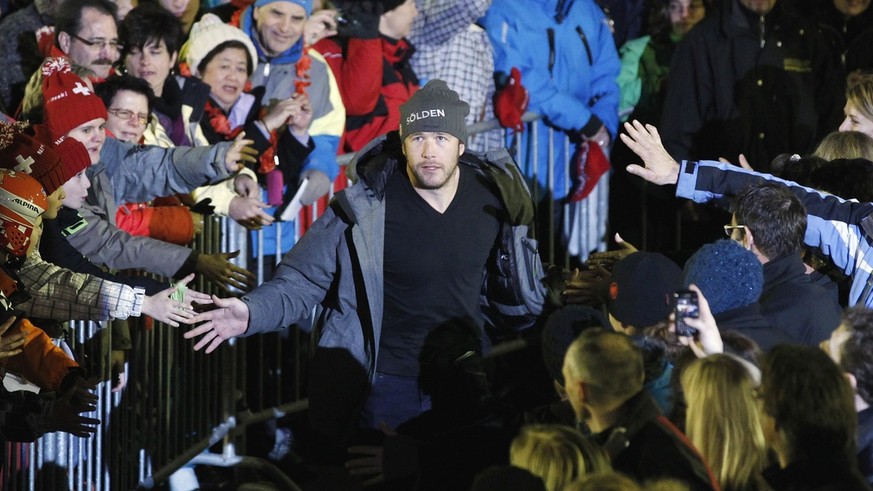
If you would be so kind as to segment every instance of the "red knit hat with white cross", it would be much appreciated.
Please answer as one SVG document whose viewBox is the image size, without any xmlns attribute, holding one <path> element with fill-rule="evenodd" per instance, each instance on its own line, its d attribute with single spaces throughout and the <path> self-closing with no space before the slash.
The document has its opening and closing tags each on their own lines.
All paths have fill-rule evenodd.
<svg viewBox="0 0 873 491">
<path fill-rule="evenodd" d="M 51 194 L 66 182 L 60 155 L 45 144 L 27 135 L 24 131 L 28 126 L 26 122 L 17 122 L 10 124 L 0 122 L 0 167 L 17 171 L 30 175 L 40 183 L 47 194 Z"/>
<path fill-rule="evenodd" d="M 107 119 L 107 111 L 102 99 L 95 94 L 81 78 L 72 72 L 69 61 L 64 58 L 47 58 L 40 68 L 43 78 L 44 115 L 52 140 L 57 143 L 58 139 L 73 129 L 92 120 L 100 118 Z"/>
</svg>

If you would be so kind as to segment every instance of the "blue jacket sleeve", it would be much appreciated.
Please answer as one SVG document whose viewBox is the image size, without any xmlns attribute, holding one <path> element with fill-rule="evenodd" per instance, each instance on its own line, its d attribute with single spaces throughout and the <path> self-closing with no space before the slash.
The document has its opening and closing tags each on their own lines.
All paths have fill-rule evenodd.
<svg viewBox="0 0 873 491">
<path fill-rule="evenodd" d="M 806 208 L 808 221 L 804 241 L 806 245 L 818 248 L 847 274 L 854 276 L 849 299 L 851 304 L 861 301 L 869 305 L 873 302 L 873 296 L 868 292 L 867 299 L 860 298 L 867 280 L 873 271 L 873 250 L 870 239 L 861 226 L 861 222 L 873 213 L 873 203 L 861 203 L 850 201 L 765 174 L 747 170 L 728 164 L 710 161 L 687 161 L 682 163 L 677 184 L 677 196 L 703 203 L 722 197 L 732 197 L 747 187 L 766 182 L 779 183 L 786 186 L 799 198 Z"/>
</svg>

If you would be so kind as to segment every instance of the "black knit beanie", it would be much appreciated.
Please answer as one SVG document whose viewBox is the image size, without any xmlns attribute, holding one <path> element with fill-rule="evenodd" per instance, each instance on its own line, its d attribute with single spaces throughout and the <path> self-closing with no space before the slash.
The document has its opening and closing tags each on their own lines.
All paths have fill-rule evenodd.
<svg viewBox="0 0 873 491">
<path fill-rule="evenodd" d="M 401 119 L 399 131 L 401 139 L 405 139 L 410 134 L 422 132 L 441 132 L 450 134 L 458 138 L 462 143 L 466 143 L 467 133 L 465 118 L 469 113 L 470 108 L 468 103 L 460 100 L 458 93 L 450 89 L 444 81 L 435 79 L 430 81 L 413 95 L 407 102 L 400 106 Z"/>
<path fill-rule="evenodd" d="M 607 304 L 609 313 L 621 323 L 641 329 L 652 326 L 667 319 L 671 309 L 671 294 L 680 287 L 682 270 L 663 254 L 641 251 L 632 254 L 614 264 Z"/>
</svg>

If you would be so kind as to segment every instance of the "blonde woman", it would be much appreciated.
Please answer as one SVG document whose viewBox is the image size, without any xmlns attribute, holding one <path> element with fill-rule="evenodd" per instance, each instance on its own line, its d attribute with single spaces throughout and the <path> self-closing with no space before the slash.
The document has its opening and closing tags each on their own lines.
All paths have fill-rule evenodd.
<svg viewBox="0 0 873 491">
<path fill-rule="evenodd" d="M 839 127 L 839 131 L 859 131 L 873 138 L 873 77 L 865 77 L 848 88 L 846 92 L 846 103 L 844 107 L 845 118 Z"/>
<path fill-rule="evenodd" d="M 609 472 L 611 468 L 605 455 L 597 445 L 572 428 L 561 425 L 546 425 L 539 424 L 525 426 L 513 441 L 510 448 L 510 464 L 525 469 L 543 480 L 548 491 L 559 491 L 582 475 L 604 472 Z"/>
<path fill-rule="evenodd" d="M 742 361 L 729 355 L 718 354 L 695 360 L 682 372 L 681 383 L 687 404 L 685 433 L 709 465 L 723 490 L 746 490 L 769 489 L 761 485 L 761 472 L 766 466 L 766 444 L 760 421 L 755 395 L 756 382 L 749 369 Z"/>
<path fill-rule="evenodd" d="M 817 147 L 813 155 L 828 161 L 839 159 L 850 159 L 861 158 L 873 161 L 873 137 L 865 133 L 858 131 L 840 131 L 833 132 L 824 137 Z"/>
</svg>

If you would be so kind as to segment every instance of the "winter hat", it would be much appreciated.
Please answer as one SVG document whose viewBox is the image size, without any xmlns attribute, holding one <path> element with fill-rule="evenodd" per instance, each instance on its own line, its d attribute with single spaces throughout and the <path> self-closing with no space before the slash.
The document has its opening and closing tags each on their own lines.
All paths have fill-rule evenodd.
<svg viewBox="0 0 873 491">
<path fill-rule="evenodd" d="M 54 145 L 54 150 L 60 155 L 64 173 L 63 171 L 64 184 L 82 171 L 86 169 L 92 165 L 91 158 L 85 146 L 74 138 L 63 137 Z"/>
<path fill-rule="evenodd" d="M 311 14 L 312 6 L 312 0 L 256 0 L 253 5 L 255 8 L 264 6 L 277 1 L 285 1 L 302 6 L 305 9 L 307 17 Z"/>
<path fill-rule="evenodd" d="M 44 108 L 45 119 L 52 140 L 56 141 L 71 130 L 94 119 L 107 118 L 107 110 L 102 100 L 88 86 L 81 78 L 72 72 L 69 62 L 64 58 L 49 58 L 42 64 Z"/>
<path fill-rule="evenodd" d="M 17 257 L 24 256 L 29 245 L 32 231 L 38 217 L 44 212 L 48 205 L 47 198 L 42 186 L 33 178 L 23 173 L 7 169 L 0 169 L 0 248 Z"/>
<path fill-rule="evenodd" d="M 412 97 L 400 107 L 401 118 L 399 131 L 401 139 L 405 139 L 410 134 L 421 132 L 442 132 L 450 134 L 458 138 L 463 144 L 467 140 L 467 130 L 465 119 L 470 110 L 469 104 L 459 99 L 458 93 L 450 89 L 444 81 L 435 79 L 430 81 L 422 88 L 414 93 Z"/>
<path fill-rule="evenodd" d="M 0 167 L 17 171 L 30 175 L 39 182 L 47 194 L 51 194 L 65 182 L 63 168 L 60 155 L 45 144 L 24 133 L 28 125 L 24 121 L 11 124 L 0 123 Z"/>
<path fill-rule="evenodd" d="M 763 288 L 763 267 L 755 255 L 733 240 L 723 239 L 702 247 L 687 260 L 683 273 L 683 285 L 695 284 L 699 288 L 705 297 L 713 314 L 717 314 L 757 302 Z"/>
<path fill-rule="evenodd" d="M 639 251 L 630 255 L 615 264 L 612 272 L 607 304 L 609 313 L 621 323 L 639 328 L 649 327 L 667 319 L 671 308 L 671 294 L 680 288 L 682 272 L 676 264 L 662 254 Z"/>
<path fill-rule="evenodd" d="M 199 77 L 198 67 L 203 60 L 221 44 L 230 41 L 239 41 L 245 46 L 250 58 L 253 67 L 257 64 L 258 60 L 257 52 L 250 38 L 240 29 L 225 23 L 214 14 L 205 14 L 199 21 L 192 26 L 188 40 L 181 48 L 180 57 L 194 75 Z"/>
</svg>

